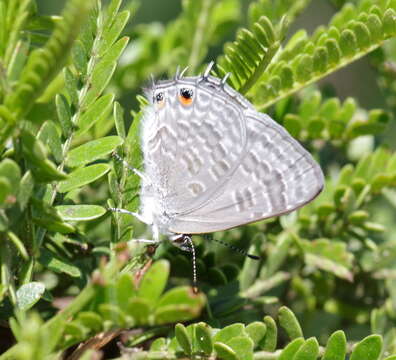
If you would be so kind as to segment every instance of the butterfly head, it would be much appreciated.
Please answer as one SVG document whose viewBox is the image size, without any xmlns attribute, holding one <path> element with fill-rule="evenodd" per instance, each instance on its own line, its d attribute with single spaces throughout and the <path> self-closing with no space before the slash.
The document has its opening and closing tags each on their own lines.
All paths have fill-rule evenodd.
<svg viewBox="0 0 396 360">
<path fill-rule="evenodd" d="M 195 100 L 197 91 L 196 86 L 193 81 L 184 81 L 180 84 L 175 81 L 171 83 L 167 82 L 158 83 L 151 91 L 151 100 L 154 107 L 157 112 L 163 109 L 168 106 L 170 106 L 173 108 L 177 108 L 181 106 L 187 108 L 193 105 Z"/>
<path fill-rule="evenodd" d="M 184 70 L 180 75 L 178 71 L 173 79 L 163 81 L 153 82 L 151 87 L 146 91 L 146 95 L 155 110 L 158 114 L 167 109 L 171 109 L 178 114 L 178 110 L 183 114 L 189 114 L 191 110 L 197 107 L 205 111 L 213 102 L 213 98 L 218 99 L 222 102 L 234 102 L 246 109 L 251 107 L 251 104 L 242 96 L 225 83 L 230 75 L 228 74 L 222 79 L 209 75 L 209 73 L 213 64 L 210 64 L 202 75 L 187 77 L 183 76 Z"/>
</svg>

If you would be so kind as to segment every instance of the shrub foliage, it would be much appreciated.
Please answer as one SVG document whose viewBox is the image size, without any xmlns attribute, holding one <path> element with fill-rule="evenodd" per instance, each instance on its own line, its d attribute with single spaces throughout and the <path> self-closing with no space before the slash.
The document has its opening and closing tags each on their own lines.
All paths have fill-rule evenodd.
<svg viewBox="0 0 396 360">
<path fill-rule="evenodd" d="M 243 0 L 183 0 L 181 13 L 165 26 L 156 22 L 135 25 L 133 18 L 140 4 L 136 1 L 68 0 L 60 16 L 44 16 L 38 12 L 35 0 L 0 0 L 0 332 L 16 339 L 2 342 L 0 359 L 89 359 L 107 344 L 121 342 L 118 353 L 104 355 L 129 359 L 194 359 L 361 360 L 396 359 L 395 224 L 396 191 L 396 154 L 386 140 L 395 128 L 391 121 L 395 105 L 396 0 L 331 1 L 337 10 L 328 25 L 319 26 L 311 35 L 303 29 L 291 33 L 290 26 L 309 4 L 309 0 L 251 0 L 246 17 L 242 17 Z M 177 66 L 188 66 L 192 75 L 202 70 L 220 44 L 223 48 L 212 74 L 222 76 L 230 72 L 229 84 L 250 99 L 257 109 L 270 113 L 319 160 L 326 176 L 325 190 L 315 201 L 292 214 L 204 237 L 195 236 L 200 293 L 194 293 L 190 286 L 191 256 L 163 242 L 154 254 L 132 239 L 143 236 L 145 228 L 127 215 L 107 212 L 108 207 L 120 207 L 135 211 L 138 207 L 139 180 L 113 153 L 140 169 L 139 123 L 146 100 L 138 94 L 148 76 L 172 76 Z M 318 88 L 317 81 L 368 54 L 386 103 L 383 109 L 365 109 L 353 96 L 343 100 Z M 248 251 L 261 256 L 260 262 L 216 246 L 216 240 L 243 247 L 250 243 Z"/>
</svg>

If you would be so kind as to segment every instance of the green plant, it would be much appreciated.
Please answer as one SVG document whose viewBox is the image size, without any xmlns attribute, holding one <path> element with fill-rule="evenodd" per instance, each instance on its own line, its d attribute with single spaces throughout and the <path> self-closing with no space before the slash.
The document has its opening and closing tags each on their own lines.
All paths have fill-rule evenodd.
<svg viewBox="0 0 396 360">
<path fill-rule="evenodd" d="M 134 24 L 138 1 L 67 1 L 61 16 L 43 16 L 33 0 L 0 0 L 0 332 L 15 336 L 16 342 L 0 340 L 1 359 L 88 359 L 109 343 L 123 342 L 119 352 L 104 351 L 107 358 L 160 359 L 192 358 L 306 360 L 315 359 L 396 360 L 396 330 L 395 253 L 396 159 L 394 144 L 395 70 L 396 0 L 331 1 L 337 10 L 327 26 L 321 26 L 310 36 L 304 29 L 291 33 L 290 26 L 309 5 L 307 0 L 256 0 L 249 3 L 246 19 L 241 16 L 245 3 L 238 0 L 184 0 L 179 15 L 165 26 L 158 23 Z M 196 74 L 219 52 L 213 74 L 221 77 L 230 71 L 229 84 L 249 98 L 254 105 L 277 120 L 319 160 L 326 175 L 326 188 L 314 202 L 291 214 L 215 234 L 212 239 L 242 247 L 249 243 L 249 252 L 262 256 L 260 262 L 228 251 L 206 237 L 195 236 L 200 294 L 190 288 L 191 256 L 163 241 L 154 254 L 132 239 L 143 235 L 145 228 L 129 215 L 108 212 L 107 207 L 122 207 L 135 212 L 139 205 L 139 178 L 110 154 L 116 153 L 136 168 L 142 167 L 139 140 L 139 124 L 146 101 L 140 94 L 140 87 L 151 74 L 172 76 L 177 66 L 190 66 L 189 73 Z M 317 85 L 317 81 L 367 54 L 386 103 L 383 108 L 367 109 L 352 95 L 344 100 Z"/>
</svg>

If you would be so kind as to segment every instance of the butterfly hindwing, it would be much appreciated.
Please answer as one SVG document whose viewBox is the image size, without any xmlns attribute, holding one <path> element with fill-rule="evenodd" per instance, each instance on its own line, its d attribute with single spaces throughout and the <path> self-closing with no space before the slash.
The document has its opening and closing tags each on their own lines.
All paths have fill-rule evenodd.
<svg viewBox="0 0 396 360">
<path fill-rule="evenodd" d="M 223 187 L 222 192 L 198 209 L 187 214 L 182 214 L 174 219 L 170 227 L 172 231 L 179 233 L 201 233 L 219 231 L 262 219 L 287 213 L 300 207 L 307 203 L 317 196 L 323 187 L 323 175 L 321 169 L 308 152 L 281 127 L 267 115 L 249 109 L 244 112 L 247 129 L 247 144 L 245 153 L 232 176 Z"/>
</svg>

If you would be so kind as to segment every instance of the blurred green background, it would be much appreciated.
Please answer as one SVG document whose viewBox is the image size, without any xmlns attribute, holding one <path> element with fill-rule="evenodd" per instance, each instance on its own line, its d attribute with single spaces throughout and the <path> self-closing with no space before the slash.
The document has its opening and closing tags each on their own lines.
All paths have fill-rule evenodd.
<svg viewBox="0 0 396 360">
<path fill-rule="evenodd" d="M 344 99 L 349 96 L 355 96 L 363 108 L 369 109 L 377 107 L 383 107 L 384 103 L 373 72 L 366 57 L 331 75 L 320 82 L 320 86 L 332 86 L 340 99 Z M 143 0 L 140 4 L 137 14 L 133 16 L 130 22 L 130 26 L 141 23 L 161 22 L 165 23 L 177 17 L 181 9 L 181 0 Z M 290 35 L 297 29 L 305 28 L 311 34 L 317 26 L 327 23 L 336 11 L 336 7 L 328 0 L 314 0 L 292 26 L 289 31 Z M 39 11 L 46 14 L 59 14 L 64 4 L 63 0 L 54 1 L 52 0 L 38 0 Z M 208 58 L 213 59 L 221 52 L 221 48 L 211 50 L 209 54 Z M 252 0 L 244 0 L 244 5 L 246 9 Z M 186 32 L 188 36 L 188 28 Z M 133 37 L 131 41 L 133 45 Z"/>
</svg>

